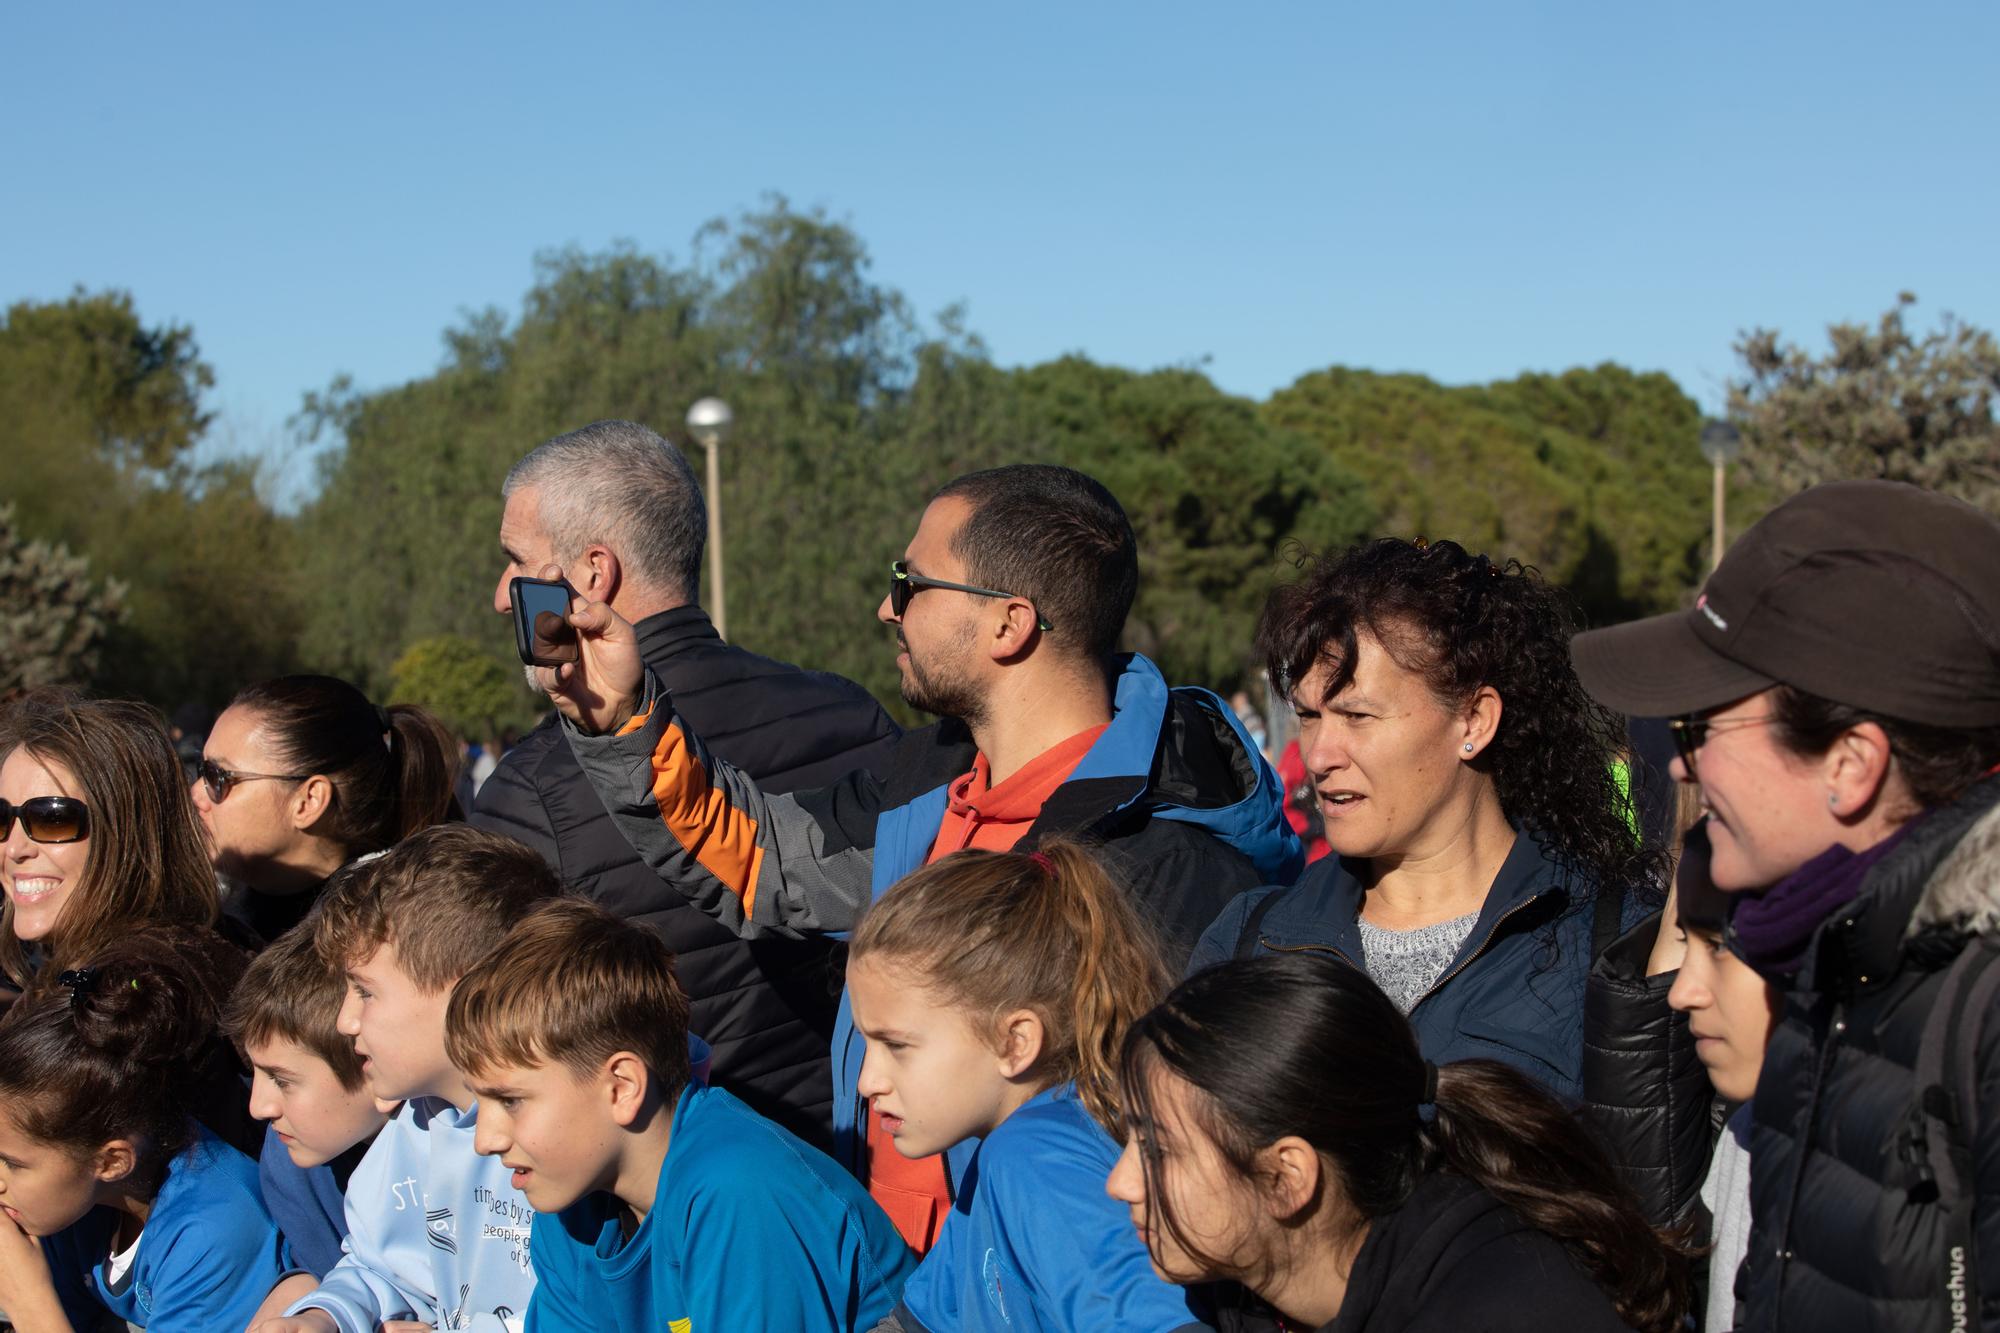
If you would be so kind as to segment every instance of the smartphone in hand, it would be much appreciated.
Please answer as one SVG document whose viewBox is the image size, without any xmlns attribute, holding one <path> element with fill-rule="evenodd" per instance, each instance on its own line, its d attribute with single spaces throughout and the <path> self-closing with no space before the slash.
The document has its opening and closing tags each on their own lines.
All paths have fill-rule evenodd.
<svg viewBox="0 0 2000 1333">
<path fill-rule="evenodd" d="M 573 592 L 565 580 L 514 577 L 509 586 L 517 650 L 523 665 L 552 667 L 579 660 L 579 644 L 576 630 L 567 622 Z"/>
</svg>

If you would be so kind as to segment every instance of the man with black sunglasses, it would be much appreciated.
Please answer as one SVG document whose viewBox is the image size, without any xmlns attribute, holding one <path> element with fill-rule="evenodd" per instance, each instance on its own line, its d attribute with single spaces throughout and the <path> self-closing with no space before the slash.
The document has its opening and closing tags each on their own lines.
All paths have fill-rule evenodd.
<svg viewBox="0 0 2000 1333">
<path fill-rule="evenodd" d="M 867 905 L 910 871 L 962 849 L 1029 849 L 1050 835 L 1081 835 L 1100 844 L 1179 964 L 1231 895 L 1259 884 L 1289 882 L 1302 866 L 1302 851 L 1284 818 L 1280 786 L 1224 703 L 1206 690 L 1171 689 L 1151 661 L 1117 651 L 1138 578 L 1137 543 L 1122 507 L 1097 481 L 1065 467 L 1017 464 L 958 477 L 933 497 L 891 577 L 876 617 L 894 631 L 904 698 L 943 720 L 898 742 L 886 780 L 859 773 L 823 790 L 774 796 L 713 754 L 683 716 L 665 681 L 643 670 L 631 627 L 602 603 L 575 603 L 583 660 L 541 677 L 571 722 L 570 743 L 607 808 L 649 866 L 701 908 L 746 937 L 847 932 Z M 843 1004 L 834 1042 L 836 1157 L 862 1178 L 914 1248 L 927 1249 L 948 1207 L 964 1153 L 907 1163 L 879 1133 L 855 1087 L 864 1048 Z"/>
</svg>

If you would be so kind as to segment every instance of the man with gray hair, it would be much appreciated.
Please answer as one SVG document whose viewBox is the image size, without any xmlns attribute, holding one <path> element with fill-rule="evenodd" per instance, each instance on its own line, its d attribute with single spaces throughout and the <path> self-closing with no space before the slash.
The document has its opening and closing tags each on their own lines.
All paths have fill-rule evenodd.
<svg viewBox="0 0 2000 1333">
<path fill-rule="evenodd" d="M 802 670 L 723 643 L 696 598 L 707 525 L 703 493 L 682 452 L 647 427 L 625 421 L 601 421 L 547 441 L 519 461 L 506 477 L 500 542 L 506 562 L 494 590 L 494 610 L 510 613 L 509 580 L 558 568 L 580 595 L 608 603 L 636 627 L 642 656 L 717 753 L 776 792 L 817 788 L 857 769 L 879 770 L 900 732 L 863 687 L 836 675 Z M 839 990 L 832 943 L 776 938 L 747 941 L 712 921 L 645 866 L 612 822 L 551 718 L 506 755 L 479 793 L 473 823 L 535 846 L 566 883 L 618 914 L 655 928 L 677 955 L 677 974 L 692 1003 L 690 1028 L 713 1047 L 713 1079 L 811 1143 L 830 1143 L 829 1043 Z"/>
</svg>

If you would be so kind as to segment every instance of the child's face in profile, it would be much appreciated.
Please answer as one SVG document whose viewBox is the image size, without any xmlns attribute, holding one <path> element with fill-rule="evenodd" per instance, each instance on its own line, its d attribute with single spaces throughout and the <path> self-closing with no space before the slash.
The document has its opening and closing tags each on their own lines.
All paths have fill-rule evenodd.
<svg viewBox="0 0 2000 1333">
<path fill-rule="evenodd" d="M 480 1154 L 497 1157 L 513 1172 L 511 1183 L 537 1212 L 558 1212 L 590 1193 L 601 1190 L 616 1192 L 620 1142 L 625 1127 L 611 1114 L 612 1089 L 606 1080 L 581 1078 L 561 1063 L 534 1067 L 498 1066 L 485 1069 L 469 1083 L 479 1100 L 473 1145 Z M 641 1182 L 650 1190 L 655 1181 Z"/>
<path fill-rule="evenodd" d="M 305 1170 L 325 1163 L 376 1133 L 386 1121 L 366 1085 L 352 1090 L 345 1088 L 331 1066 L 320 1056 L 291 1039 L 276 1037 L 264 1042 L 245 1042 L 245 1050 L 254 1069 L 248 1109 L 254 1118 L 270 1123 L 295 1165 Z"/>
<path fill-rule="evenodd" d="M 417 1096 L 441 1096 L 454 1087 L 456 1079 L 444 1046 L 445 1017 L 452 987 L 426 993 L 403 971 L 393 941 L 385 941 L 369 957 L 351 961 L 347 968 L 348 990 L 336 1020 L 337 1031 L 354 1039 L 356 1053 L 362 1058 L 365 1089 L 379 1100 L 394 1102 Z"/>
<path fill-rule="evenodd" d="M 849 965 L 846 988 L 856 1026 L 867 1042 L 857 1086 L 901 1156 L 914 1159 L 936 1154 L 967 1138 L 988 1134 L 1005 1118 L 1016 1090 L 1002 1070 L 1001 1057 L 968 1015 L 940 1000 L 905 968 L 870 958 Z"/>
<path fill-rule="evenodd" d="M 86 1215 L 96 1205 L 101 1182 L 93 1163 L 60 1147 L 26 1135 L 9 1114 L 0 1113 L 0 1214 L 28 1236 L 44 1237 L 60 1232 Z"/>
<path fill-rule="evenodd" d="M 1687 1013 L 1698 1053 L 1717 1092 L 1733 1102 L 1747 1101 L 1755 1091 L 1768 1038 L 1777 1012 L 1777 993 L 1747 964 L 1726 948 L 1720 932 L 1683 924 L 1687 952 L 1668 997 L 1671 1007 Z"/>
</svg>

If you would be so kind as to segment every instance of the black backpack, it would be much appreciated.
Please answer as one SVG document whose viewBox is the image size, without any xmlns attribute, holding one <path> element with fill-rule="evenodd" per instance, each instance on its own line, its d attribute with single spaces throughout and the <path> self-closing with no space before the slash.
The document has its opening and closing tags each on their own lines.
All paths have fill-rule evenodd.
<svg viewBox="0 0 2000 1333">
<path fill-rule="evenodd" d="M 1904 1134 L 1903 1155 L 1917 1176 L 1910 1190 L 1910 1202 L 1943 1209 L 1949 1246 L 1937 1279 L 1948 1320 L 1940 1326 L 1953 1331 L 1974 1328 L 1981 1318 L 1976 1256 L 1974 1150 L 1978 1127 L 1979 1047 L 1987 1015 L 2000 986 L 2000 943 L 1976 936 L 1966 944 L 1945 975 L 1922 1032 L 1915 1074 L 1917 1090 Z"/>
</svg>

